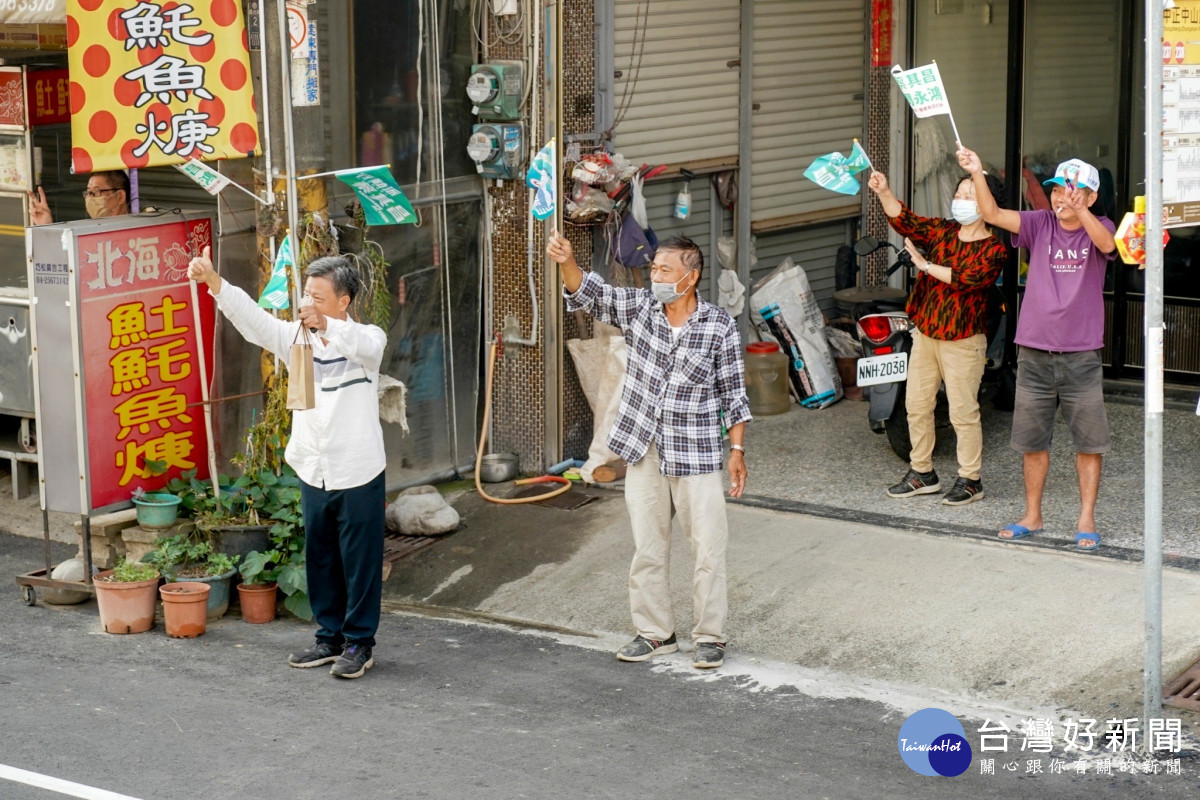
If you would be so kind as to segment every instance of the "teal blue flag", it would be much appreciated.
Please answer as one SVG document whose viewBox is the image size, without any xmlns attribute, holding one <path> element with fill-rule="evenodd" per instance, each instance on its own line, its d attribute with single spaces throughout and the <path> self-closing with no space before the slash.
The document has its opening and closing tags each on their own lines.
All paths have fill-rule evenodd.
<svg viewBox="0 0 1200 800">
<path fill-rule="evenodd" d="M 857 139 L 853 139 L 852 153 L 846 161 L 847 168 L 850 174 L 857 174 L 866 170 L 872 167 L 870 160 L 866 153 L 860 145 Z"/>
<path fill-rule="evenodd" d="M 555 139 L 551 139 L 533 158 L 527 172 L 526 183 L 529 188 L 535 189 L 535 195 L 530 211 L 536 219 L 543 220 L 553 215 L 555 208 L 556 173 Z"/>
<path fill-rule="evenodd" d="M 805 177 L 822 187 L 841 194 L 854 195 L 860 191 L 860 184 L 853 176 L 848 160 L 838 151 L 830 154 L 816 158 L 804 173 Z"/>
<path fill-rule="evenodd" d="M 289 308 L 289 300 L 287 270 L 294 264 L 290 242 L 292 237 L 286 235 L 278 250 L 271 276 L 258 301 L 260 307 L 279 310 Z"/>
</svg>

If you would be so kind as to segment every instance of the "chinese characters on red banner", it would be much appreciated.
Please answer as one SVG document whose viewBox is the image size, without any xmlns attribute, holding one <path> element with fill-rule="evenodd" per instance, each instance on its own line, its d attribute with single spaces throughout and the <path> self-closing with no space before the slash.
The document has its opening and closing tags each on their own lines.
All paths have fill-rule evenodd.
<svg viewBox="0 0 1200 800">
<path fill-rule="evenodd" d="M 207 219 L 82 236 L 78 244 L 87 426 L 93 509 L 128 499 L 134 487 L 153 488 L 186 470 L 196 468 L 203 478 L 207 464 L 195 320 L 186 268 L 191 255 L 211 243 L 211 222 Z M 211 341 L 214 309 L 208 293 L 201 295 L 201 334 Z"/>
</svg>

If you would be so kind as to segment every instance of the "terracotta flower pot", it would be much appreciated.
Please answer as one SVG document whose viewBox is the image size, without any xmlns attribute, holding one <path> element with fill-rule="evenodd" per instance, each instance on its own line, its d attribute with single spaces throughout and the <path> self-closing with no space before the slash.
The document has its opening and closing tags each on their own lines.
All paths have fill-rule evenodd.
<svg viewBox="0 0 1200 800">
<path fill-rule="evenodd" d="M 164 620 L 168 636 L 178 638 L 194 638 L 206 633 L 207 601 L 211 588 L 208 584 L 191 582 L 178 582 L 165 585 L 158 589 L 163 601 Z"/>
<path fill-rule="evenodd" d="M 261 584 L 238 584 L 239 599 L 242 617 L 244 622 L 256 624 L 270 622 L 276 617 L 277 583 Z"/>
<path fill-rule="evenodd" d="M 157 596 L 156 589 L 160 578 L 143 581 L 115 582 L 106 580 L 114 571 L 108 570 L 96 575 L 94 581 L 101 622 L 105 632 L 116 634 L 140 633 L 150 630 L 153 626 Z"/>
</svg>

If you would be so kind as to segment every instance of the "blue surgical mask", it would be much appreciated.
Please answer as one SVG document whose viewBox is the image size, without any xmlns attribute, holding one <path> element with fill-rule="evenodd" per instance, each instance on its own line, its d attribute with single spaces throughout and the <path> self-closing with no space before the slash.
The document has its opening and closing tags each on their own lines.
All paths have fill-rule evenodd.
<svg viewBox="0 0 1200 800">
<path fill-rule="evenodd" d="M 664 305 L 668 305 L 683 297 L 686 291 L 682 292 L 677 291 L 677 287 L 680 281 L 685 280 L 686 276 L 673 283 L 668 283 L 652 282 L 651 289 L 654 297 Z"/>
<path fill-rule="evenodd" d="M 979 211 L 977 202 L 972 200 L 953 199 L 951 205 L 951 213 L 954 219 L 962 225 L 969 225 L 981 218 Z"/>
</svg>

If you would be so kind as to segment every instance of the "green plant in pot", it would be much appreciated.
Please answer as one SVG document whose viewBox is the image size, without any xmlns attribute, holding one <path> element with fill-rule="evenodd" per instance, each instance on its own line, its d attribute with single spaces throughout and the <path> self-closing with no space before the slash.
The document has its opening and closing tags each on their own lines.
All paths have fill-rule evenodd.
<svg viewBox="0 0 1200 800">
<path fill-rule="evenodd" d="M 260 503 L 264 511 L 268 511 L 270 547 L 262 551 L 253 551 L 246 555 L 242 565 L 242 579 L 247 583 L 276 582 L 285 596 L 284 605 L 294 615 L 306 620 L 313 619 L 309 602 L 305 563 L 305 542 L 299 481 L 289 467 L 284 465 L 284 474 L 273 480 L 261 475 L 258 486 L 250 490 L 251 501 Z M 261 500 L 255 494 L 255 489 L 262 489 Z"/>
<path fill-rule="evenodd" d="M 114 569 L 97 574 L 94 582 L 101 623 L 106 632 L 120 634 L 144 632 L 153 626 L 159 576 L 159 572 L 151 565 L 121 560 Z"/>
<path fill-rule="evenodd" d="M 205 534 L 197 530 L 159 539 L 154 547 L 141 560 L 159 570 L 169 582 L 185 581 L 207 583 L 212 587 L 208 597 L 208 618 L 212 620 L 218 619 L 228 610 L 231 582 L 236 572 L 235 568 L 237 557 L 215 550 Z"/>
</svg>

